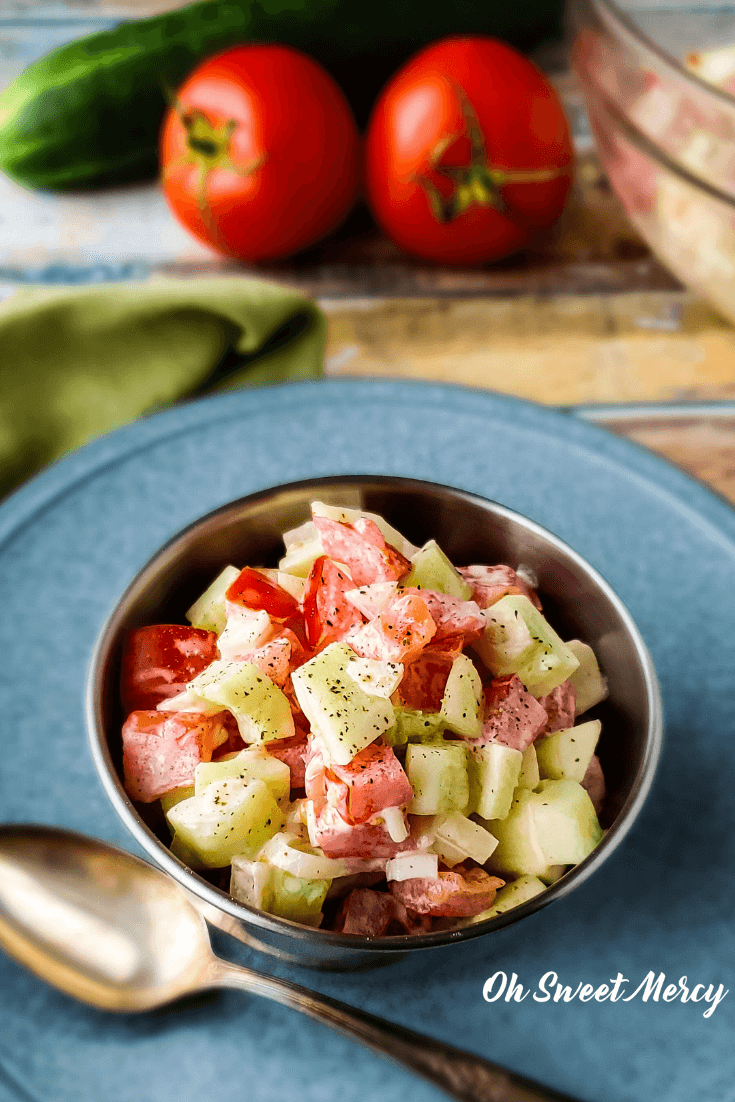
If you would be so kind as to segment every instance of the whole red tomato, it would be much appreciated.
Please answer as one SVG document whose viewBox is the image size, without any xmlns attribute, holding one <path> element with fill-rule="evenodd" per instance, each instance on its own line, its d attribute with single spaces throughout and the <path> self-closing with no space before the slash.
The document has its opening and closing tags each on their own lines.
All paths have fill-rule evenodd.
<svg viewBox="0 0 735 1102">
<path fill-rule="evenodd" d="M 533 64 L 507 45 L 485 37 L 457 37 L 429 46 L 405 65 L 382 92 L 370 120 L 366 148 L 366 183 L 368 199 L 378 223 L 395 243 L 420 258 L 451 264 L 469 264 L 502 258 L 524 245 L 537 230 L 555 222 L 563 207 L 571 184 L 572 150 L 568 124 L 554 89 Z"/>
<path fill-rule="evenodd" d="M 160 148 L 164 192 L 175 215 L 195 236 L 228 256 L 252 261 L 282 257 L 309 246 L 338 226 L 348 213 L 356 197 L 359 173 L 359 141 L 356 126 L 346 99 L 330 75 L 309 57 L 287 46 L 251 45 L 230 49 L 202 63 L 181 87 L 163 125 Z"/>
</svg>

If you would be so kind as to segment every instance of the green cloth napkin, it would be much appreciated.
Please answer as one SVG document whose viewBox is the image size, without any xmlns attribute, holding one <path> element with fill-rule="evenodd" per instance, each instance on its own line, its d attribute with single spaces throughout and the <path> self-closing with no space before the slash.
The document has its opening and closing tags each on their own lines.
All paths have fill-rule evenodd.
<svg viewBox="0 0 735 1102">
<path fill-rule="evenodd" d="M 0 305 L 0 493 L 4 493 L 60 455 L 135 418 L 176 401 L 223 388 L 306 379 L 321 375 L 326 328 L 325 318 L 314 302 L 288 289 L 248 277 L 204 280 L 164 280 L 147 284 L 122 283 L 75 290 L 66 287 L 25 288 Z"/>
</svg>

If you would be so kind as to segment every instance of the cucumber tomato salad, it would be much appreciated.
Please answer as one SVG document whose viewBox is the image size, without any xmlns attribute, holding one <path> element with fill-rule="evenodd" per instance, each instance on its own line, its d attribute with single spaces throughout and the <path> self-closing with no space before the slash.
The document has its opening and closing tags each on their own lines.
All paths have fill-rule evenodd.
<svg viewBox="0 0 735 1102">
<path fill-rule="evenodd" d="M 418 549 L 379 516 L 313 502 L 311 521 L 284 535 L 285 553 L 277 569 L 227 566 L 191 608 L 188 625 L 160 624 L 135 629 L 126 640 L 122 669 L 124 785 L 133 801 L 159 805 L 171 832 L 171 851 L 191 868 L 206 873 L 236 899 L 277 916 L 347 934 L 374 936 L 423 932 L 492 917 L 533 897 L 590 853 L 604 835 L 597 818 L 606 788 L 596 749 L 601 721 L 579 718 L 606 696 L 605 682 L 591 648 L 579 640 L 563 641 L 544 616 L 533 578 L 522 566 L 473 564 L 456 568 L 433 539 Z"/>
</svg>

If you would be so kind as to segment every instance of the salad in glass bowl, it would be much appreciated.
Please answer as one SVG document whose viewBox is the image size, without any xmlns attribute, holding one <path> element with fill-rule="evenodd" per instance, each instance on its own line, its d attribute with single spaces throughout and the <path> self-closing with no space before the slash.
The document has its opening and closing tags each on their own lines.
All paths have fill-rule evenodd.
<svg viewBox="0 0 735 1102">
<path fill-rule="evenodd" d="M 121 659 L 122 761 L 126 792 L 136 804 L 159 808 L 170 832 L 172 853 L 241 902 L 272 915 L 347 935 L 421 934 L 490 918 L 533 898 L 592 852 L 604 836 L 598 818 L 605 799 L 605 781 L 596 750 L 602 723 L 586 714 L 606 697 L 606 683 L 592 648 L 579 640 L 564 641 L 544 614 L 532 571 L 517 563 L 453 564 L 434 539 L 417 548 L 378 514 L 313 501 L 311 521 L 284 533 L 285 552 L 276 568 L 237 564 L 225 567 L 190 607 L 184 624 L 153 624 L 128 630 Z"/>
</svg>

